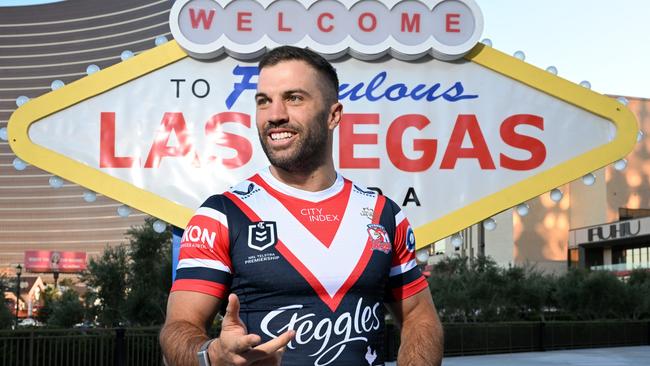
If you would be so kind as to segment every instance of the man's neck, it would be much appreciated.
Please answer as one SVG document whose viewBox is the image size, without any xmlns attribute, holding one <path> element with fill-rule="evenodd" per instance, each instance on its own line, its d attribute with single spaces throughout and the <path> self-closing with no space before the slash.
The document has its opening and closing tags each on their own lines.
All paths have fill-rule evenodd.
<svg viewBox="0 0 650 366">
<path fill-rule="evenodd" d="M 292 172 L 273 166 L 270 167 L 270 171 L 273 176 L 281 182 L 295 188 L 306 191 L 315 192 L 324 190 L 332 186 L 336 180 L 337 174 L 332 164 L 328 164 L 309 172 Z"/>
</svg>

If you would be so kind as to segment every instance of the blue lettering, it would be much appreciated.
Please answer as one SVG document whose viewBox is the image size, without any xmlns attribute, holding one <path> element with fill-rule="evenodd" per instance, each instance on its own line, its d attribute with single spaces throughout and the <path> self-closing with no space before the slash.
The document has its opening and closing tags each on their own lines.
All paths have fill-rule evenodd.
<svg viewBox="0 0 650 366">
<path fill-rule="evenodd" d="M 388 74 L 385 70 L 376 74 L 367 84 L 362 82 L 352 85 L 348 83 L 341 83 L 339 90 L 339 98 L 341 101 L 348 99 L 351 101 L 356 101 L 364 98 L 370 102 L 376 102 L 384 99 L 390 101 L 398 101 L 402 99 L 409 98 L 415 101 L 419 101 L 425 99 L 429 102 L 435 101 L 441 98 L 449 102 L 455 102 L 468 99 L 475 99 L 480 97 L 476 94 L 465 94 L 465 89 L 461 81 L 457 81 L 453 85 L 442 92 L 439 92 L 442 86 L 439 82 L 431 85 L 420 84 L 410 87 L 402 82 L 384 86 L 384 84 L 388 78 Z M 257 87 L 257 83 L 251 81 L 253 77 L 259 76 L 259 69 L 255 66 L 241 66 L 237 65 L 233 70 L 233 75 L 241 76 L 241 81 L 233 83 L 233 89 L 226 100 L 226 105 L 229 110 L 234 105 L 242 93 L 247 90 L 251 90 L 255 91 Z"/>
<path fill-rule="evenodd" d="M 364 87 L 364 83 L 359 83 L 350 90 L 346 92 L 343 91 L 350 85 L 348 84 L 341 84 L 339 90 L 339 99 L 342 100 L 349 96 L 351 101 L 355 101 L 362 98 L 363 96 L 364 95 L 359 95 L 359 91 Z"/>
<path fill-rule="evenodd" d="M 380 99 L 381 99 L 382 95 L 378 96 L 373 96 L 372 93 L 376 89 L 384 82 L 387 76 L 387 72 L 382 72 L 378 74 L 377 74 L 369 83 L 365 94 L 367 99 L 370 101 L 376 101 Z"/>
<path fill-rule="evenodd" d="M 246 90 L 256 90 L 257 86 L 257 83 L 252 83 L 251 78 L 259 75 L 258 67 L 254 66 L 241 66 L 237 65 L 233 70 L 233 75 L 242 75 L 242 82 L 234 83 L 232 91 L 226 100 L 226 105 L 229 110 L 232 107 L 242 93 Z"/>
<path fill-rule="evenodd" d="M 340 85 L 339 94 L 339 100 L 345 100 L 356 101 L 363 98 L 371 102 L 375 102 L 384 99 L 391 101 L 396 101 L 407 98 L 417 101 L 424 99 L 429 102 L 442 98 L 446 101 L 453 102 L 468 99 L 477 99 L 479 96 L 475 94 L 465 94 L 465 88 L 459 80 L 452 86 L 440 93 L 441 83 L 436 83 L 429 86 L 425 84 L 418 84 L 411 88 L 403 83 L 397 83 L 389 85 L 384 88 L 384 84 L 388 77 L 387 71 L 382 71 L 374 76 L 367 85 L 363 81 L 353 85 L 346 83 Z"/>
<path fill-rule="evenodd" d="M 464 91 L 464 88 L 461 82 L 456 82 L 453 86 L 443 93 L 442 96 L 445 100 L 452 102 L 454 102 L 465 99 L 472 99 L 477 97 L 479 96 L 469 95 L 462 95 Z M 453 91 L 455 91 L 455 94 L 448 94 Z"/>
</svg>

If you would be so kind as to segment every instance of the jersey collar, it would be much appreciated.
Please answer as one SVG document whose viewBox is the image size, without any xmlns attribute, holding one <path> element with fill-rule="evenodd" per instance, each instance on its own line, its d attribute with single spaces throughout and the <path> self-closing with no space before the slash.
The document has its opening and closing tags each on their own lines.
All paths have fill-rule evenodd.
<svg viewBox="0 0 650 366">
<path fill-rule="evenodd" d="M 288 185 L 280 181 L 271 174 L 269 166 L 259 172 L 259 176 L 270 186 L 275 190 L 284 194 L 307 201 L 314 202 L 319 202 L 334 196 L 340 192 L 344 186 L 344 178 L 336 171 L 336 178 L 332 186 L 323 190 L 314 192 L 302 190 Z"/>
</svg>

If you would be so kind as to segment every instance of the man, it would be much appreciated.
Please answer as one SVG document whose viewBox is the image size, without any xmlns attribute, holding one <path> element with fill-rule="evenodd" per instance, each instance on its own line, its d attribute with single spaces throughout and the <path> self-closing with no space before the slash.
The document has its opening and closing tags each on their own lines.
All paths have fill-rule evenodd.
<svg viewBox="0 0 650 366">
<path fill-rule="evenodd" d="M 166 322 L 160 337 L 167 363 L 175 365 L 197 364 L 197 351 L 202 364 L 221 365 L 383 365 L 384 319 L 384 302 L 401 328 L 401 345 L 398 356 L 398 365 L 439 365 L 442 357 L 442 330 L 427 285 L 414 261 L 415 238 L 407 220 L 396 204 L 384 197 L 342 177 L 335 170 L 332 155 L 333 133 L 342 118 L 342 106 L 338 101 L 338 78 L 334 69 L 325 59 L 310 51 L 286 46 L 272 50 L 261 60 L 256 99 L 256 122 L 262 147 L 271 163 L 269 167 L 223 194 L 210 197 L 192 218 L 183 236 L 176 279 L 169 298 Z M 209 341 L 205 330 L 226 298 L 228 302 L 219 338 Z"/>
</svg>

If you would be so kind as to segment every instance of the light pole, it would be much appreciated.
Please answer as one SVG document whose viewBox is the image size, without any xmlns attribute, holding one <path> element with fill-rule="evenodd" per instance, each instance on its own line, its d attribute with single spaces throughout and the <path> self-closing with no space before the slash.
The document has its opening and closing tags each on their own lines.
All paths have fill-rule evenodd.
<svg viewBox="0 0 650 366">
<path fill-rule="evenodd" d="M 17 329 L 18 325 L 19 301 L 20 297 L 20 279 L 22 272 L 22 267 L 19 263 L 16 267 L 16 274 L 17 278 L 16 283 L 16 307 L 15 312 L 16 310 L 15 317 L 15 326 Z"/>
</svg>

